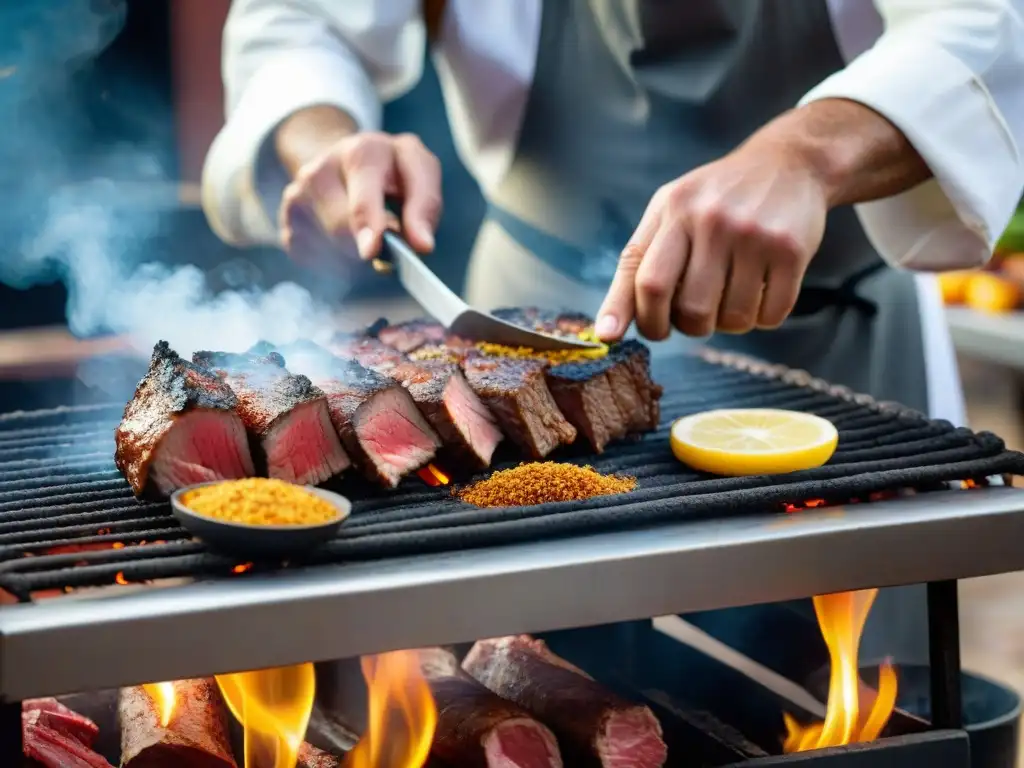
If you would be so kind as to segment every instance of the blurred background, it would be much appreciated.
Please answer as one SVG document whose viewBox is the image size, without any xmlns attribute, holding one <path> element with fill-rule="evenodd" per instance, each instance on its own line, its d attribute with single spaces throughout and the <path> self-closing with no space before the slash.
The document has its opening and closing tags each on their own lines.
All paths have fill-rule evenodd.
<svg viewBox="0 0 1024 768">
<path fill-rule="evenodd" d="M 0 211 L 0 410 L 42 407 L 89 398 L 88 361 L 112 343 L 103 337 L 109 310 L 103 302 L 125 300 L 125 294 L 103 294 L 104 286 L 124 276 L 103 267 L 103 256 L 113 256 L 125 269 L 145 262 L 195 266 L 211 291 L 244 283 L 268 287 L 289 280 L 328 302 L 336 291 L 274 250 L 234 251 L 211 234 L 200 208 L 199 181 L 203 157 L 223 118 L 219 39 L 229 0 L 34 0 L 0 7 L 0 177 L 7 193 Z M 1024 270 L 1024 206 L 1007 232 L 998 256 L 986 272 L 942 276 L 942 287 L 959 356 L 972 427 L 996 431 L 1015 447 L 1024 449 L 1024 315 L 1020 312 Z M 425 79 L 412 93 L 386 108 L 388 130 L 415 130 L 443 161 L 446 205 L 434 266 L 448 284 L 458 290 L 483 206 L 478 190 L 456 158 L 442 109 L 436 77 L 428 62 Z M 1012 575 L 963 583 L 964 665 L 1024 689 L 1024 576 Z M 394 293 L 394 284 L 367 271 L 354 277 L 348 293 L 385 300 Z"/>
</svg>

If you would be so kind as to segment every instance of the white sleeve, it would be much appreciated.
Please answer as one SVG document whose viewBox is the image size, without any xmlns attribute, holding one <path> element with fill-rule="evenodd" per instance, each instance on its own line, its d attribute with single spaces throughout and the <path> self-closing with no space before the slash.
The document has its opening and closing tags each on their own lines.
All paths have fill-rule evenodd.
<svg viewBox="0 0 1024 768">
<path fill-rule="evenodd" d="M 845 98 L 860 102 L 886 117 L 905 134 L 932 170 L 933 179 L 900 195 L 855 206 L 869 237 L 884 258 L 894 265 L 925 271 L 966 268 L 984 264 L 1020 200 L 1024 181 L 1024 163 L 1021 156 L 1024 134 L 1024 0 L 874 0 L 885 23 L 885 31 L 875 45 L 811 91 L 800 103 L 827 98 Z"/>
<path fill-rule="evenodd" d="M 310 106 L 333 105 L 347 112 L 362 130 L 379 130 L 383 103 L 411 89 L 421 76 L 426 37 L 418 0 L 295 0 L 234 0 L 225 26 L 222 63 L 226 97 L 226 122 L 207 154 L 203 172 L 203 206 L 212 228 L 224 241 L 237 245 L 276 244 L 276 204 L 288 179 L 273 150 L 271 138 L 278 124 L 297 111 Z"/>
</svg>

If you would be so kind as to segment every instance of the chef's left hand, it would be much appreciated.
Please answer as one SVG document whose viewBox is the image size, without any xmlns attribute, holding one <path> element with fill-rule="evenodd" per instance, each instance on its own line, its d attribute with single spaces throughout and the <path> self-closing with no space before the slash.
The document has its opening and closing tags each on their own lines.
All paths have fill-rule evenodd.
<svg viewBox="0 0 1024 768">
<path fill-rule="evenodd" d="M 757 328 L 777 328 L 793 310 L 805 271 L 822 240 L 829 200 L 825 186 L 810 159 L 774 140 L 754 138 L 722 159 L 699 168 L 665 185 L 653 196 L 638 227 L 621 256 L 614 280 L 598 316 L 597 333 L 605 341 L 619 340 L 634 319 L 641 335 L 653 340 L 665 339 L 673 326 L 689 336 L 705 336 L 715 331 L 742 333 Z"/>
</svg>

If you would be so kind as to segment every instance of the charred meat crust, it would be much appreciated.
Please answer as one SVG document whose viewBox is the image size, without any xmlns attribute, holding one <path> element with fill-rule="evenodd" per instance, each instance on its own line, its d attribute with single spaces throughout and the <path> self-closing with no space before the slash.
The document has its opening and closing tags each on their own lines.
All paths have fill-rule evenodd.
<svg viewBox="0 0 1024 768">
<path fill-rule="evenodd" d="M 161 441 L 174 425 L 175 417 L 193 409 L 204 409 L 234 413 L 239 402 L 230 387 L 212 373 L 179 356 L 166 341 L 159 341 L 154 347 L 147 373 L 139 383 L 133 396 L 126 405 L 121 423 L 115 430 L 115 464 L 127 480 L 137 496 L 147 491 L 149 469 Z"/>
<path fill-rule="evenodd" d="M 308 377 L 291 373 L 286 369 L 283 356 L 276 352 L 263 356 L 235 353 L 200 351 L 193 354 L 193 363 L 211 371 L 222 378 L 235 392 L 238 403 L 237 410 L 247 428 L 257 437 L 265 437 L 277 420 L 300 404 L 325 398 L 323 391 L 313 385 Z"/>
<path fill-rule="evenodd" d="M 463 359 L 463 370 L 471 387 L 496 417 L 503 431 L 521 449 L 532 458 L 541 459 L 561 444 L 571 444 L 577 436 L 577 430 L 567 421 L 555 402 L 545 380 L 546 363 L 536 360 L 490 357 L 473 355 Z"/>
<path fill-rule="evenodd" d="M 253 452 L 260 462 L 259 468 L 270 476 L 301 484 L 318 484 L 343 471 L 351 464 L 331 423 L 326 394 L 306 376 L 293 374 L 286 369 L 283 356 L 277 352 L 262 355 L 201 351 L 193 354 L 193 362 L 209 369 L 222 378 L 235 392 L 238 402 L 236 410 L 248 431 Z"/>
</svg>

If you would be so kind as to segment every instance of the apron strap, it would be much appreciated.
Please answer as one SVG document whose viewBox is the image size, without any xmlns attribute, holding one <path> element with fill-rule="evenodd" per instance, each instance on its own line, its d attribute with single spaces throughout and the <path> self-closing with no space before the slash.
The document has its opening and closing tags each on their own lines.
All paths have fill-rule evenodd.
<svg viewBox="0 0 1024 768">
<path fill-rule="evenodd" d="M 804 316 L 814 314 L 828 308 L 851 308 L 860 311 L 868 318 L 874 318 L 879 308 L 875 303 L 864 298 L 857 293 L 857 288 L 864 279 L 888 267 L 882 259 L 856 272 L 846 279 L 836 288 L 809 286 L 802 286 L 792 316 Z"/>
<path fill-rule="evenodd" d="M 421 9 L 427 32 L 427 36 L 429 43 L 433 44 L 438 40 L 447 4 L 445 0 L 422 0 L 422 5 Z"/>
</svg>

